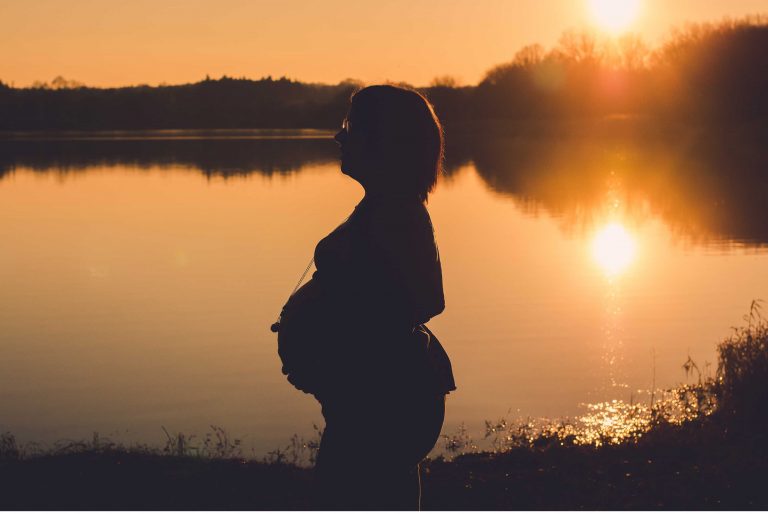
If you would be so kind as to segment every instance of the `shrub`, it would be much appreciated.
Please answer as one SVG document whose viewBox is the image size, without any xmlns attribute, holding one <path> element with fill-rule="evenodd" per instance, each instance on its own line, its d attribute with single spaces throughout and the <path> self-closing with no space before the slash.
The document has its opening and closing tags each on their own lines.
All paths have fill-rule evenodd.
<svg viewBox="0 0 768 514">
<path fill-rule="evenodd" d="M 768 323 L 761 315 L 762 300 L 754 300 L 751 305 L 749 314 L 744 317 L 747 324 L 743 327 L 734 327 L 734 333 L 727 339 L 718 345 L 719 360 L 718 365 L 719 396 L 721 413 L 735 423 L 748 423 L 763 427 L 768 424 Z"/>
</svg>

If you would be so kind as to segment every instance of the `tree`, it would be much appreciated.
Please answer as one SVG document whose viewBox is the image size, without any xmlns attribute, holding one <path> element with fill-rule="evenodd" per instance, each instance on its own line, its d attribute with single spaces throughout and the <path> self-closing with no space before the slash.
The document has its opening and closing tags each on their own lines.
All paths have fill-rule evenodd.
<svg viewBox="0 0 768 514">
<path fill-rule="evenodd" d="M 52 80 L 50 85 L 51 89 L 76 89 L 80 88 L 85 87 L 84 84 L 74 80 L 69 80 L 59 75 Z"/>
<path fill-rule="evenodd" d="M 648 47 L 639 35 L 633 34 L 627 34 L 618 39 L 618 46 L 620 59 L 619 66 L 629 70 L 637 70 L 645 67 L 650 53 Z"/>
<path fill-rule="evenodd" d="M 535 66 L 543 62 L 546 53 L 544 47 L 539 44 L 526 45 L 516 53 L 511 64 L 522 67 L 530 67 Z"/>
<path fill-rule="evenodd" d="M 436 87 L 455 88 L 459 86 L 459 81 L 455 77 L 448 75 L 442 75 L 434 78 L 430 83 L 429 87 Z"/>
<path fill-rule="evenodd" d="M 586 31 L 580 32 L 570 30 L 563 33 L 559 40 L 558 45 L 554 52 L 557 56 L 566 61 L 578 63 L 599 64 L 602 62 L 604 55 L 599 49 L 598 39 L 595 33 Z"/>
</svg>

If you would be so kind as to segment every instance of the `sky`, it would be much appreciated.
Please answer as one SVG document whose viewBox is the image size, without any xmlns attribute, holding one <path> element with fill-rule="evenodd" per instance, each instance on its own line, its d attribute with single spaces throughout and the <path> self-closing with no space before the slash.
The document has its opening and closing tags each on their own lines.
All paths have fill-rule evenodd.
<svg viewBox="0 0 768 514">
<path fill-rule="evenodd" d="M 380 2 L 328 0 L 0 0 L 0 81 L 21 87 L 60 76 L 93 86 L 106 87 L 141 84 L 180 84 L 223 75 L 252 78 L 285 76 L 307 82 L 335 83 L 350 78 L 369 83 L 400 80 L 418 86 L 428 85 L 436 76 L 451 75 L 461 84 L 475 85 L 492 66 L 511 60 L 517 50 L 535 42 L 551 48 L 565 29 L 608 30 L 593 5 L 600 0 L 389 0 Z M 768 0 L 607 0 L 608 4 L 627 2 L 637 4 L 634 13 L 620 31 L 639 33 L 653 46 L 676 25 L 768 12 Z"/>
</svg>

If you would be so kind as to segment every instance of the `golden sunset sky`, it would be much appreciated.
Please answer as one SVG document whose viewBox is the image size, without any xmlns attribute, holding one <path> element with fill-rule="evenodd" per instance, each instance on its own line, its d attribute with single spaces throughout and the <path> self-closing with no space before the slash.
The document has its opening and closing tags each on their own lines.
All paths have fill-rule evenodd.
<svg viewBox="0 0 768 514">
<path fill-rule="evenodd" d="M 600 0 L 390 0 L 386 1 L 294 0 L 0 0 L 0 80 L 22 87 L 36 80 L 47 81 L 58 75 L 90 85 L 103 87 L 138 84 L 183 83 L 224 75 L 240 77 L 285 76 L 302 81 L 332 83 L 351 77 L 365 82 L 404 81 L 417 86 L 427 85 L 435 76 L 452 75 L 463 84 L 476 84 L 490 67 L 509 60 L 525 44 L 539 43 L 550 49 L 564 30 L 587 28 L 640 33 L 652 46 L 672 28 L 688 21 L 710 21 L 768 12 L 768 0 L 607 0 L 608 7 L 599 7 Z M 628 12 L 600 13 L 600 9 L 613 9 L 612 2 L 635 4 Z M 620 27 L 609 27 L 614 19 Z"/>
</svg>

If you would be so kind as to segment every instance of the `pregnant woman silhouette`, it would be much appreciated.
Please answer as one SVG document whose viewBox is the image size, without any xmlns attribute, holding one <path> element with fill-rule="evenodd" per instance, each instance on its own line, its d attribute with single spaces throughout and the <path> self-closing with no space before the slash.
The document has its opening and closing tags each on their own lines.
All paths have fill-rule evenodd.
<svg viewBox="0 0 768 514">
<path fill-rule="evenodd" d="M 316 463 L 318 507 L 332 509 L 417 509 L 420 505 L 419 462 L 430 452 L 439 437 L 445 413 L 445 395 L 455 388 L 450 362 L 439 342 L 423 324 L 444 310 L 441 265 L 426 201 L 442 169 L 443 131 L 430 103 L 416 91 L 387 85 L 367 87 L 354 94 L 342 129 L 334 136 L 341 149 L 341 171 L 361 184 L 366 193 L 347 220 L 317 244 L 315 252 L 316 273 L 288 300 L 281 315 L 278 338 L 279 350 L 289 382 L 319 399 L 326 423 Z"/>
</svg>

